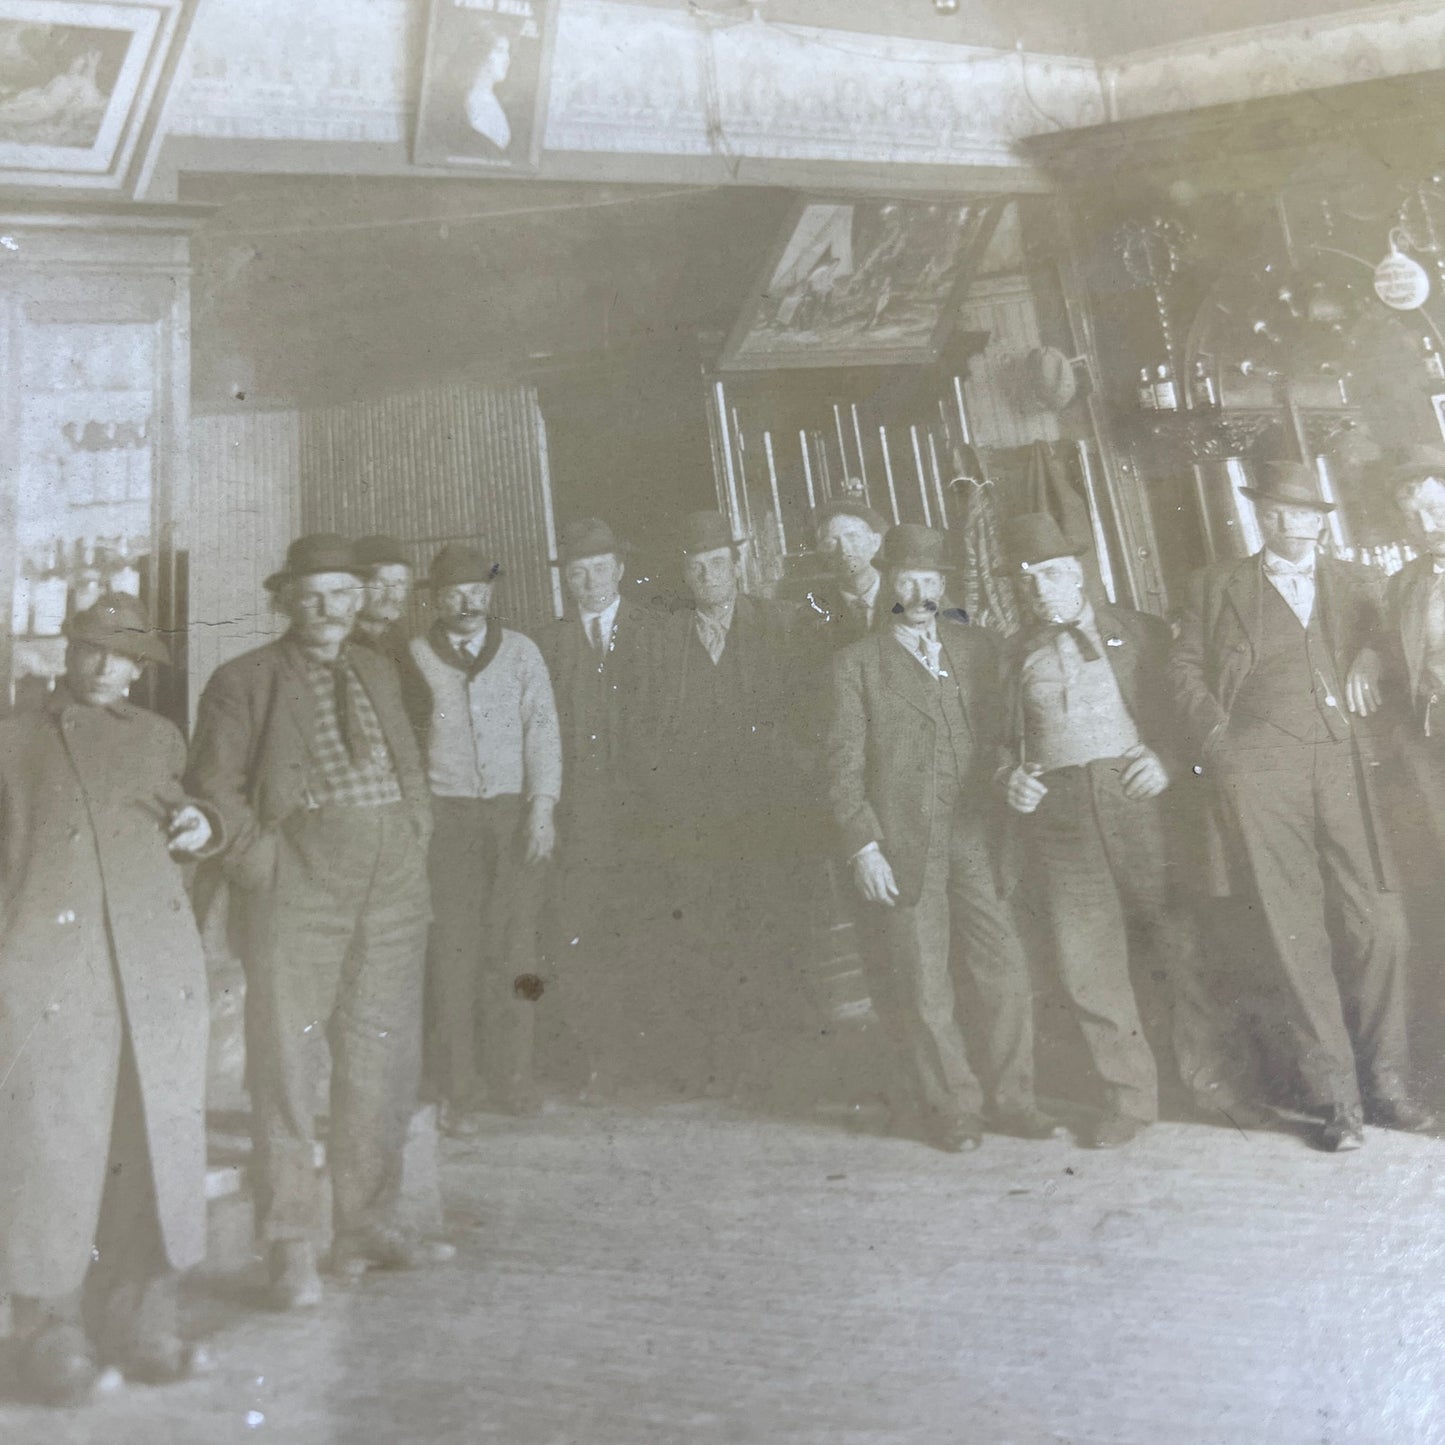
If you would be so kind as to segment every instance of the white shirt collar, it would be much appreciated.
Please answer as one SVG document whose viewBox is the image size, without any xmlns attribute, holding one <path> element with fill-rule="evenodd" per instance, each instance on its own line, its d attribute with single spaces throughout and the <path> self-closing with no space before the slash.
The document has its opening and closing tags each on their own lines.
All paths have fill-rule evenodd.
<svg viewBox="0 0 1445 1445">
<path fill-rule="evenodd" d="M 584 633 L 590 638 L 594 618 L 601 618 L 603 637 L 609 637 L 620 607 L 620 593 L 609 605 L 600 612 L 585 611 L 581 612 L 581 621 Z"/>
<path fill-rule="evenodd" d="M 470 638 L 453 638 L 453 644 L 456 649 L 473 660 L 478 657 L 486 641 L 489 623 L 474 636 Z"/>
<path fill-rule="evenodd" d="M 1281 557 L 1266 546 L 1262 553 L 1263 564 L 1266 570 L 1313 577 L 1316 565 L 1316 551 L 1312 548 L 1306 559 L 1297 563 Z"/>
<path fill-rule="evenodd" d="M 844 590 L 844 597 L 849 600 L 862 602 L 866 604 L 871 615 L 874 608 L 881 589 L 881 575 L 876 573 L 870 587 L 861 592 L 855 593 Z"/>
</svg>

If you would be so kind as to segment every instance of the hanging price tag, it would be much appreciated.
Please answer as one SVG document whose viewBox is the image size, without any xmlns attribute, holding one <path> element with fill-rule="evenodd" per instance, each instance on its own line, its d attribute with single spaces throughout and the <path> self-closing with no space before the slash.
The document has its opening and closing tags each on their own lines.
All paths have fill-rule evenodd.
<svg viewBox="0 0 1445 1445">
<path fill-rule="evenodd" d="M 1430 290 L 1429 277 L 1423 267 L 1399 250 L 1392 235 L 1390 252 L 1374 270 L 1374 289 L 1381 302 L 1394 309 L 1404 311 L 1418 309 L 1428 297 Z"/>
</svg>

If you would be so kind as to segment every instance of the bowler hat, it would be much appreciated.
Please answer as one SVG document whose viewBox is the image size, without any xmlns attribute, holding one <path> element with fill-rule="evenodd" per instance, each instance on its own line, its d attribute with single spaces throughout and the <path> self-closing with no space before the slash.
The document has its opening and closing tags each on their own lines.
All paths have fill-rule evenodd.
<svg viewBox="0 0 1445 1445">
<path fill-rule="evenodd" d="M 930 570 L 944 572 L 951 570 L 952 565 L 947 556 L 947 536 L 931 527 L 910 523 L 899 523 L 887 531 L 881 551 L 882 565 L 891 570 Z"/>
<path fill-rule="evenodd" d="M 881 537 L 889 530 L 889 524 L 880 513 L 860 499 L 841 498 L 830 501 L 815 510 L 812 517 L 812 526 L 816 535 L 828 521 L 837 516 L 847 516 L 859 519 Z"/>
<path fill-rule="evenodd" d="M 1391 464 L 1386 473 L 1387 484 L 1392 492 L 1408 484 L 1420 482 L 1432 477 L 1445 483 L 1445 447 L 1432 444 L 1413 444 L 1399 449 L 1392 455 Z"/>
<path fill-rule="evenodd" d="M 727 518 L 717 511 L 697 511 L 687 515 L 684 519 L 680 534 L 680 547 L 684 554 L 694 554 L 738 546 L 742 540 L 734 535 L 732 527 Z"/>
<path fill-rule="evenodd" d="M 106 592 L 91 607 L 72 616 L 65 625 L 65 634 L 71 640 L 123 655 L 137 661 L 155 661 L 169 664 L 172 659 L 166 643 L 151 626 L 145 610 L 138 599 L 126 593 Z"/>
<path fill-rule="evenodd" d="M 432 560 L 428 581 L 433 590 L 453 586 L 494 582 L 501 566 L 479 549 L 459 542 L 450 542 L 441 548 Z"/>
<path fill-rule="evenodd" d="M 369 569 L 389 565 L 404 565 L 410 567 L 411 563 L 400 542 L 394 537 L 387 534 L 372 534 L 358 540 L 354 545 L 356 560 L 359 566 Z"/>
<path fill-rule="evenodd" d="M 1053 347 L 1035 347 L 1024 357 L 1024 370 L 1035 399 L 1047 410 L 1055 412 L 1061 411 L 1073 401 L 1077 393 L 1077 379 L 1072 365 L 1064 353 Z"/>
<path fill-rule="evenodd" d="M 1312 468 L 1301 463 L 1285 461 L 1266 462 L 1259 467 L 1260 477 L 1255 486 L 1240 487 L 1240 493 L 1256 502 L 1274 502 L 1310 508 L 1324 512 L 1335 511 L 1335 504 L 1324 499 L 1320 493 L 1318 480 Z"/>
<path fill-rule="evenodd" d="M 296 578 L 323 573 L 349 573 L 361 577 L 362 569 L 357 560 L 354 545 L 339 535 L 331 532 L 305 535 L 288 546 L 284 568 L 266 578 L 264 584 L 267 590 L 274 592 L 282 583 Z"/>
<path fill-rule="evenodd" d="M 558 556 L 556 565 L 563 566 L 580 559 L 609 555 L 621 558 L 629 551 L 628 543 L 616 537 L 609 525 L 597 517 L 570 520 L 562 528 L 558 546 Z"/>
<path fill-rule="evenodd" d="M 1055 558 L 1081 556 L 1088 550 L 1087 546 L 1071 541 L 1051 514 L 1034 511 L 1010 517 L 1003 523 L 1003 547 L 1006 566 L 1011 571 L 1024 570 L 1033 565 Z"/>
</svg>

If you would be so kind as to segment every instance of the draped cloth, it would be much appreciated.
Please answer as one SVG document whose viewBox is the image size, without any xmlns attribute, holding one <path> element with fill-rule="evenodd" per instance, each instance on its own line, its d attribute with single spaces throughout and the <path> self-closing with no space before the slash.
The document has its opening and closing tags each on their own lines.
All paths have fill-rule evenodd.
<svg viewBox="0 0 1445 1445">
<path fill-rule="evenodd" d="M 958 483 L 964 500 L 964 514 L 956 535 L 957 572 L 949 591 L 972 622 L 1009 635 L 1018 629 L 1019 621 L 1012 585 L 1005 574 L 1003 552 L 1000 536 L 997 492 L 993 483 L 985 479 L 962 478 Z"/>
</svg>

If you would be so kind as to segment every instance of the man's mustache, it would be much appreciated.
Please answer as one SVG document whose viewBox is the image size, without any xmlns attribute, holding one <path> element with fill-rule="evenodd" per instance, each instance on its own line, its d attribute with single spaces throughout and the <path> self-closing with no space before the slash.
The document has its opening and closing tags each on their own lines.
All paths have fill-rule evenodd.
<svg viewBox="0 0 1445 1445">
<path fill-rule="evenodd" d="M 934 600 L 923 599 L 914 605 L 923 608 L 931 613 L 937 613 L 938 605 Z M 892 608 L 893 615 L 903 615 L 908 608 L 902 602 L 895 602 Z"/>
</svg>

